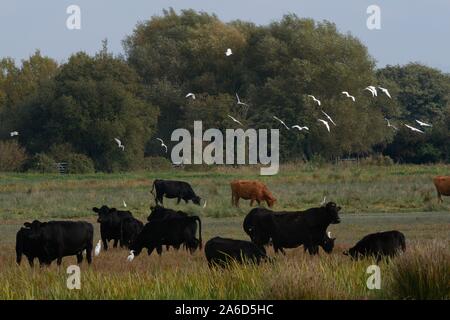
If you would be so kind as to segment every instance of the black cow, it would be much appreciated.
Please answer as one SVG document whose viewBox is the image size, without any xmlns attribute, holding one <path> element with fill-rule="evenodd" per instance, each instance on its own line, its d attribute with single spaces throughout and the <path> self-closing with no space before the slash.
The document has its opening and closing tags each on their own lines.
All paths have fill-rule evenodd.
<svg viewBox="0 0 450 320">
<path fill-rule="evenodd" d="M 187 204 L 190 199 L 194 204 L 200 205 L 201 198 L 196 195 L 189 183 L 181 181 L 163 180 L 158 180 L 158 179 L 153 182 L 153 186 L 151 192 L 155 197 L 156 204 L 160 203 L 163 204 L 163 197 L 172 198 L 170 199 L 177 198 L 177 204 L 179 204 L 182 198 Z M 156 195 L 154 194 L 154 190 L 156 191 Z"/>
<path fill-rule="evenodd" d="M 161 255 L 162 251 L 161 249 L 162 245 L 169 245 L 178 248 L 183 244 L 189 249 L 191 253 L 198 248 L 202 249 L 201 224 L 201 219 L 197 216 L 191 216 L 187 217 L 173 217 L 161 219 L 151 219 L 145 226 L 134 242 L 128 247 L 135 252 L 135 255 L 139 255 L 143 248 L 147 248 L 149 256 L 153 251 L 156 248 L 159 255 Z M 199 239 L 195 238 L 197 227 L 197 220 L 199 224 Z"/>
<path fill-rule="evenodd" d="M 110 208 L 104 204 L 100 209 L 95 206 L 92 210 L 98 214 L 98 218 L 97 220 L 100 224 L 100 232 L 104 250 L 108 250 L 108 243 L 110 240 L 114 240 L 113 247 L 116 248 L 119 241 L 122 248 L 125 244 L 121 240 L 121 228 L 123 219 L 133 218 L 131 211 L 120 211 L 115 208 Z"/>
<path fill-rule="evenodd" d="M 31 241 L 33 248 L 38 248 L 37 257 L 46 264 L 50 264 L 53 260 L 57 259 L 57 264 L 61 265 L 63 257 L 68 256 L 76 255 L 78 265 L 83 261 L 83 251 L 86 251 L 86 257 L 89 265 L 92 261 L 93 235 L 94 231 L 92 224 L 82 221 L 59 221 L 41 222 L 36 220 L 29 224 L 30 232 L 26 232 L 26 237 L 27 241 Z"/>
<path fill-rule="evenodd" d="M 269 244 L 271 240 L 276 253 L 279 251 L 284 252 L 283 248 L 294 248 L 303 245 L 311 255 L 317 254 L 319 245 L 323 247 L 326 252 L 330 252 L 333 248 L 335 239 L 331 239 L 327 236 L 326 231 L 329 225 L 340 223 L 340 219 L 338 213 L 342 209 L 333 202 L 329 202 L 324 206 L 317 208 L 312 208 L 304 211 L 290 212 L 276 212 L 263 208 L 255 208 L 251 210 L 244 220 L 243 229 L 250 237 L 253 242 L 259 246 L 263 246 Z"/>
<path fill-rule="evenodd" d="M 367 257 L 371 256 L 376 258 L 378 264 L 383 256 L 393 257 L 397 255 L 400 251 L 404 252 L 406 249 L 405 237 L 404 234 L 398 231 L 387 231 L 385 232 L 380 232 L 367 235 L 357 242 L 355 246 L 344 252 L 345 255 L 348 255 L 357 260 L 361 257 Z"/>
<path fill-rule="evenodd" d="M 259 264 L 261 260 L 267 259 L 266 252 L 264 247 L 259 247 L 255 244 L 251 242 L 218 237 L 214 237 L 205 244 L 205 253 L 209 266 L 211 267 L 215 265 L 223 267 L 226 267 L 230 261 L 235 261 L 239 263 L 251 262 Z"/>
<path fill-rule="evenodd" d="M 132 217 L 128 217 L 121 220 L 121 239 L 120 241 L 122 245 L 129 247 L 133 241 L 137 238 L 138 234 L 142 231 L 144 224 L 140 221 L 139 220 Z"/>
<path fill-rule="evenodd" d="M 16 262 L 20 265 L 22 259 L 22 255 L 25 255 L 31 267 L 33 267 L 35 258 L 38 258 L 40 265 L 44 265 L 49 264 L 49 259 L 45 255 L 43 248 L 38 241 L 34 241 L 30 238 L 31 232 L 31 223 L 26 222 L 22 228 L 17 232 L 16 237 Z"/>
</svg>

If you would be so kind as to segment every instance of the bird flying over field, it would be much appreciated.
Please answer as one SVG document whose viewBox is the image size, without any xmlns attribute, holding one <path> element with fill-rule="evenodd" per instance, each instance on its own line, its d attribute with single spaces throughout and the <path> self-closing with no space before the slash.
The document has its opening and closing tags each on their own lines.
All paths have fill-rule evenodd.
<svg viewBox="0 0 450 320">
<path fill-rule="evenodd" d="M 242 126 L 243 126 L 243 124 L 235 118 L 229 115 L 227 116 L 232 119 L 232 121 L 236 122 L 237 123 Z"/>
<path fill-rule="evenodd" d="M 386 94 L 386 96 L 388 96 L 391 100 L 391 96 L 388 90 L 388 89 L 382 87 L 378 87 L 382 92 Z"/>
<path fill-rule="evenodd" d="M 168 147 L 165 145 L 163 140 L 159 138 L 156 138 L 156 140 L 160 141 L 161 145 L 161 147 L 164 147 L 165 149 L 166 154 L 168 151 Z"/>
<path fill-rule="evenodd" d="M 101 240 L 99 240 L 95 248 L 94 252 L 95 256 L 99 256 L 101 249 Z"/>
<path fill-rule="evenodd" d="M 290 128 L 286 125 L 284 121 L 275 116 L 273 116 L 274 119 L 278 121 L 288 130 L 290 130 Z"/>
<path fill-rule="evenodd" d="M 133 261 L 135 256 L 134 255 L 134 250 L 131 250 L 129 256 L 128 254 L 127 260 L 128 262 L 132 262 Z"/>
<path fill-rule="evenodd" d="M 346 95 L 346 97 L 351 98 L 353 101 L 354 103 L 355 101 L 356 100 L 354 96 L 350 95 L 347 91 L 343 91 L 342 94 Z"/>
<path fill-rule="evenodd" d="M 318 119 L 318 121 L 322 122 L 326 127 L 328 131 L 329 133 L 330 131 L 330 127 L 328 122 L 322 119 Z"/>
<path fill-rule="evenodd" d="M 14 132 L 10 132 L 10 136 L 12 137 L 17 136 L 19 135 L 18 131 L 12 131 Z"/>
<path fill-rule="evenodd" d="M 415 120 L 420 126 L 425 127 L 432 127 L 432 125 L 418 120 Z"/>
<path fill-rule="evenodd" d="M 322 110 L 321 111 L 331 123 L 335 126 L 337 125 L 335 123 L 330 116 Z"/>
<path fill-rule="evenodd" d="M 194 101 L 196 98 L 196 97 L 194 93 L 189 93 L 186 95 L 186 99 L 187 98 L 191 97 Z"/>
<path fill-rule="evenodd" d="M 377 96 L 377 91 L 375 87 L 373 86 L 369 86 L 367 87 L 363 90 L 367 90 L 371 92 L 373 97 Z"/>
<path fill-rule="evenodd" d="M 295 128 L 299 130 L 299 131 L 303 131 L 304 130 L 309 131 L 309 127 L 305 126 L 295 125 L 290 128 Z"/>
<path fill-rule="evenodd" d="M 314 97 L 316 96 L 310 95 L 307 96 L 311 98 L 320 106 L 321 105 L 321 101 L 316 98 Z"/>
<path fill-rule="evenodd" d="M 241 101 L 237 93 L 236 92 L 237 104 L 240 105 L 248 106 L 249 105 Z"/>
<path fill-rule="evenodd" d="M 232 48 L 228 48 L 225 53 L 225 54 L 227 57 L 232 55 L 233 53 L 231 49 Z"/>
<path fill-rule="evenodd" d="M 118 147 L 122 149 L 123 152 L 125 148 L 121 141 L 122 140 L 117 139 L 119 138 L 114 138 L 114 139 L 118 145 Z"/>
<path fill-rule="evenodd" d="M 422 133 L 423 135 L 424 131 L 421 130 L 409 125 L 405 124 L 405 126 L 409 128 L 411 130 L 415 132 Z"/>
<path fill-rule="evenodd" d="M 393 128 L 394 130 L 398 130 L 399 129 L 395 126 L 391 124 L 389 119 L 385 118 L 385 119 L 387 122 L 387 126 Z"/>
</svg>

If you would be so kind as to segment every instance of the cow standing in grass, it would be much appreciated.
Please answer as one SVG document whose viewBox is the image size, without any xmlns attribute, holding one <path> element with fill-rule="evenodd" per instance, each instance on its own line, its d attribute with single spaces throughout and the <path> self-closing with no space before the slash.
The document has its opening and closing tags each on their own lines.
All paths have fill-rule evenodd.
<svg viewBox="0 0 450 320">
<path fill-rule="evenodd" d="M 100 208 L 94 207 L 92 210 L 97 213 L 98 217 L 97 222 L 101 223 L 100 224 L 100 232 L 104 250 L 108 250 L 108 242 L 114 240 L 113 247 L 116 248 L 119 242 L 121 247 L 125 246 L 125 243 L 122 243 L 121 239 L 122 235 L 122 221 L 126 219 L 133 218 L 131 211 L 120 211 L 115 208 L 110 208 L 105 205 Z"/>
<path fill-rule="evenodd" d="M 404 252 L 406 249 L 405 237 L 404 234 L 395 230 L 393 231 L 380 232 L 367 235 L 359 241 L 357 242 L 355 246 L 344 252 L 344 254 L 349 256 L 357 260 L 362 257 L 372 257 L 376 258 L 378 264 L 383 257 L 392 257 L 396 256 L 400 252 Z"/>
<path fill-rule="evenodd" d="M 232 195 L 232 205 L 238 207 L 239 207 L 239 199 L 251 200 L 250 205 L 252 207 L 255 201 L 261 206 L 261 202 L 266 201 L 267 204 L 271 209 L 276 201 L 272 194 L 265 184 L 261 183 L 263 182 L 248 180 L 235 180 L 230 183 L 231 187 Z"/>
<path fill-rule="evenodd" d="M 178 205 L 182 199 L 187 203 L 191 201 L 195 204 L 200 205 L 201 198 L 198 196 L 196 194 L 189 183 L 182 181 L 162 180 L 158 179 L 153 182 L 153 186 L 151 192 L 155 197 L 156 204 L 161 203 L 159 204 L 163 205 L 163 197 L 172 198 L 170 199 L 177 198 L 177 203 Z M 154 194 L 155 190 L 156 194 Z"/>
<path fill-rule="evenodd" d="M 251 210 L 244 220 L 243 226 L 244 230 L 250 237 L 253 242 L 259 246 L 268 245 L 271 240 L 276 254 L 279 250 L 284 254 L 284 248 L 294 248 L 303 245 L 306 250 L 312 255 L 318 254 L 318 246 L 322 246 L 326 252 L 330 253 L 334 246 L 334 240 L 327 235 L 326 231 L 329 225 L 340 223 L 340 219 L 338 213 L 342 209 L 333 202 L 329 202 L 325 206 L 317 208 L 312 208 L 304 211 L 288 212 L 284 211 L 276 212 L 263 208 L 256 208 Z"/>
</svg>

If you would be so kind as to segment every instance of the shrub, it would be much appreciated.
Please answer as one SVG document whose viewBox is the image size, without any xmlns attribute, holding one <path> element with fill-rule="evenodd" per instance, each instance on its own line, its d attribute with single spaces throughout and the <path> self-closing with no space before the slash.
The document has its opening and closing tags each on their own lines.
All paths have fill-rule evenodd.
<svg viewBox="0 0 450 320">
<path fill-rule="evenodd" d="M 444 246 L 433 245 L 425 245 L 403 255 L 395 263 L 392 273 L 391 292 L 394 299 L 450 299 L 450 255 Z"/>
<path fill-rule="evenodd" d="M 365 158 L 361 160 L 361 164 L 363 165 L 367 165 L 386 166 L 390 166 L 394 164 L 394 163 L 393 159 L 388 156 L 386 156 L 381 154 L 377 154 Z"/>
<path fill-rule="evenodd" d="M 94 164 L 92 160 L 88 156 L 81 154 L 73 153 L 71 153 L 65 156 L 65 162 L 67 162 L 67 173 L 72 174 L 81 174 L 94 173 L 95 171 Z"/>
<path fill-rule="evenodd" d="M 45 173 L 57 173 L 58 171 L 55 160 L 51 157 L 44 153 L 39 153 L 34 156 L 27 161 L 24 166 L 24 170 L 27 171 Z"/>
<path fill-rule="evenodd" d="M 145 157 L 143 161 L 143 163 L 142 168 L 147 171 L 156 170 L 166 170 L 171 168 L 172 166 L 171 162 L 166 158 L 162 157 Z"/>
<path fill-rule="evenodd" d="M 11 171 L 19 171 L 26 160 L 27 156 L 24 148 L 19 145 L 17 141 L 0 141 L 0 171 L 6 172 Z"/>
</svg>

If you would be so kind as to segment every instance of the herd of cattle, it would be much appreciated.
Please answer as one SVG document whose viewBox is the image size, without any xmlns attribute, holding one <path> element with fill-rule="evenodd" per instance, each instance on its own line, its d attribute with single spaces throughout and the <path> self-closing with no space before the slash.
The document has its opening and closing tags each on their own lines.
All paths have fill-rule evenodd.
<svg viewBox="0 0 450 320">
<path fill-rule="evenodd" d="M 304 211 L 274 211 L 261 207 L 253 208 L 246 216 L 243 222 L 243 228 L 251 241 L 215 237 L 206 242 L 204 251 L 209 265 L 226 266 L 228 262 L 233 260 L 238 262 L 251 261 L 257 263 L 268 259 L 265 247 L 271 245 L 276 253 L 283 252 L 287 248 L 295 248 L 301 246 L 312 255 L 318 254 L 320 246 L 326 253 L 331 253 L 334 247 L 335 240 L 327 230 L 330 224 L 340 224 L 339 211 L 342 209 L 333 202 L 329 202 L 319 207 L 311 208 Z M 182 181 L 154 180 L 152 191 L 155 197 L 156 205 L 152 207 L 145 225 L 133 216 L 131 212 L 118 210 L 105 205 L 100 208 L 91 209 L 99 216 L 97 220 L 100 225 L 101 242 L 104 250 L 108 250 L 108 243 L 113 240 L 113 247 L 128 247 L 133 258 L 145 248 L 150 256 L 155 248 L 160 256 L 165 245 L 167 251 L 171 247 L 177 250 L 182 247 L 191 252 L 202 248 L 202 224 L 199 216 L 191 216 L 182 211 L 176 211 L 162 206 L 164 197 L 186 202 L 190 201 L 200 206 L 201 200 L 188 183 Z M 50 265 L 55 259 L 60 266 L 63 257 L 76 255 L 78 264 L 82 262 L 84 253 L 89 264 L 92 260 L 94 233 L 93 224 L 82 221 L 59 221 L 41 222 L 36 220 L 31 223 L 26 222 L 16 234 L 16 257 L 19 265 L 24 254 L 32 267 L 36 257 L 41 265 Z M 345 253 L 355 259 L 367 256 L 375 257 L 378 263 L 384 256 L 393 257 L 398 253 L 406 250 L 404 235 L 398 230 L 368 234 Z M 251 204 L 265 202 L 271 209 L 277 201 L 267 187 L 259 181 L 243 180 L 231 181 L 232 201 L 233 206 L 239 206 L 239 199 L 251 200 Z M 434 181 L 440 199 L 440 195 L 450 195 L 450 177 L 436 177 Z M 196 237 L 198 222 L 198 238 Z"/>
</svg>

